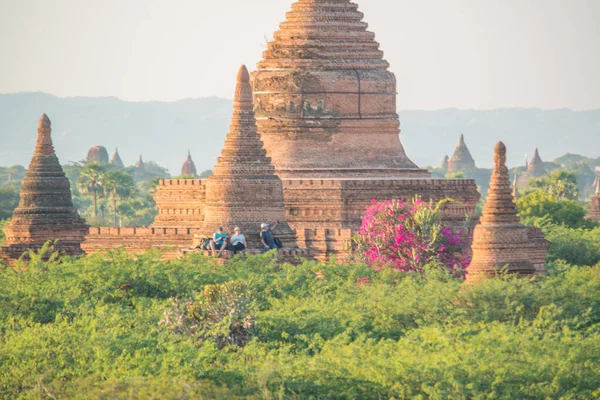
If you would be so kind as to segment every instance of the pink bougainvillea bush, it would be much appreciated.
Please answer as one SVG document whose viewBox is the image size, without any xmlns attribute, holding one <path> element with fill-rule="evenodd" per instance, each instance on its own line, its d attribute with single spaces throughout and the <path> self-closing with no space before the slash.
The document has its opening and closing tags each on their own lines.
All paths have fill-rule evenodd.
<svg viewBox="0 0 600 400">
<path fill-rule="evenodd" d="M 399 200 L 393 200 L 382 202 L 373 201 L 371 206 L 365 212 L 360 230 L 353 240 L 358 250 L 358 255 L 367 263 L 376 268 L 392 267 L 396 269 L 408 272 L 422 272 L 425 265 L 435 262 L 440 262 L 448 268 L 457 276 L 462 276 L 470 261 L 468 248 L 471 240 L 465 239 L 462 231 L 453 232 L 451 228 L 443 226 L 439 217 L 440 206 L 451 200 L 442 201 L 436 204 L 416 198 L 409 204 Z"/>
</svg>

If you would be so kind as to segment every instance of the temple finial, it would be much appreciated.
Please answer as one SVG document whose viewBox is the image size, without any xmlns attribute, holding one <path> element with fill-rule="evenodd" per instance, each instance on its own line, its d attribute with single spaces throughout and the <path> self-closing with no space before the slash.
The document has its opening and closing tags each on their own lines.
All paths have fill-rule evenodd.
<svg viewBox="0 0 600 400">
<path fill-rule="evenodd" d="M 506 154 L 507 150 L 505 144 L 501 141 L 496 144 L 494 151 L 494 157 L 496 167 L 505 166 L 506 162 Z"/>
<path fill-rule="evenodd" d="M 237 77 L 237 82 L 240 83 L 249 83 L 250 81 L 250 76 L 247 67 L 244 65 L 242 65 L 239 70 Z"/>
<path fill-rule="evenodd" d="M 40 118 L 38 122 L 38 129 L 50 129 L 51 127 L 51 122 L 48 116 L 44 113 Z"/>
</svg>

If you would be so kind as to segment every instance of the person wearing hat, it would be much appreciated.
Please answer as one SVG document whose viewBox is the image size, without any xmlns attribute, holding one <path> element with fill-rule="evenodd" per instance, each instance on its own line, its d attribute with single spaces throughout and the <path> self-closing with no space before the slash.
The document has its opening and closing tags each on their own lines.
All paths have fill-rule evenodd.
<svg viewBox="0 0 600 400">
<path fill-rule="evenodd" d="M 241 231 L 239 227 L 235 227 L 234 230 L 234 234 L 231 238 L 232 247 L 235 253 L 237 253 L 246 249 L 247 247 L 245 236 L 241 233 Z"/>
<path fill-rule="evenodd" d="M 218 249 L 218 256 L 220 257 L 222 253 L 225 249 L 227 245 L 227 236 L 224 232 L 224 228 L 223 227 L 219 227 L 218 231 L 214 233 L 213 238 L 213 240 L 209 243 L 212 251 L 213 256 Z"/>
<path fill-rule="evenodd" d="M 275 241 L 272 230 L 276 228 L 278 224 L 278 221 L 274 221 L 276 222 L 270 224 L 266 223 L 261 223 L 261 232 L 260 234 L 261 242 L 263 246 L 263 250 L 266 252 L 273 249 L 277 249 L 279 247 L 275 243 Z"/>
</svg>

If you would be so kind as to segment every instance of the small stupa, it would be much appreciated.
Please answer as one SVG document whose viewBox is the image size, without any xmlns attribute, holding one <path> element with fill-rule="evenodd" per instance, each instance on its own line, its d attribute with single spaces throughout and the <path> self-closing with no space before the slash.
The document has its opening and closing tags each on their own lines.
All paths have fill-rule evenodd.
<svg viewBox="0 0 600 400">
<path fill-rule="evenodd" d="M 88 150 L 87 161 L 88 163 L 92 163 L 109 164 L 109 157 L 108 152 L 106 148 L 102 146 L 94 146 Z"/>
<path fill-rule="evenodd" d="M 446 172 L 448 171 L 449 161 L 449 156 L 447 155 L 445 155 L 440 165 L 440 169 L 441 169 Z"/>
<path fill-rule="evenodd" d="M 197 170 L 195 165 L 191 157 L 191 153 L 188 149 L 188 154 L 186 159 L 182 167 L 182 171 L 180 175 L 197 177 Z"/>
<path fill-rule="evenodd" d="M 145 168 L 145 166 L 142 155 L 140 155 L 138 160 L 135 165 L 135 168 L 140 171 L 143 172 L 144 172 Z"/>
<path fill-rule="evenodd" d="M 110 161 L 110 164 L 116 168 L 122 169 L 125 167 L 120 156 L 118 152 L 118 148 L 115 148 L 114 154 L 113 155 Z"/>
<path fill-rule="evenodd" d="M 487 200 L 484 206 L 480 224 L 474 229 L 472 246 L 473 256 L 471 264 L 467 269 L 467 282 L 475 282 L 494 275 L 505 268 L 509 272 L 518 274 L 522 276 L 528 276 L 539 272 L 532 262 L 532 249 L 537 246 L 530 238 L 530 229 L 520 223 L 512 192 L 508 170 L 506 166 L 506 146 L 500 141 L 495 148 L 494 167 L 490 183 Z"/>
<path fill-rule="evenodd" d="M 81 248 L 81 244 L 84 240 L 89 228 L 73 206 L 69 181 L 66 177 L 55 153 L 51 136 L 51 123 L 47 115 L 43 114 L 38 123 L 38 137 L 34 154 L 21 186 L 20 201 L 9 224 L 5 229 L 6 243 L 0 252 L 0 256 L 11 264 L 29 250 L 39 250 L 47 241 L 58 241 L 54 249 L 63 255 L 76 256 L 85 254 Z"/>
<path fill-rule="evenodd" d="M 448 164 L 447 172 L 450 173 L 467 172 L 471 172 L 477 169 L 475 162 L 466 144 L 464 135 L 461 134 L 458 146 L 456 148 L 451 158 L 449 159 Z"/>
<path fill-rule="evenodd" d="M 595 194 L 592 196 L 590 208 L 587 218 L 595 221 L 600 222 L 600 178 L 596 178 L 596 185 Z"/>
<path fill-rule="evenodd" d="M 532 159 L 527 165 L 527 171 L 520 177 L 519 181 L 519 185 L 522 187 L 527 186 L 528 182 L 533 179 L 542 177 L 546 175 L 546 171 L 544 163 L 541 158 L 539 154 L 538 148 L 536 148 Z"/>
<path fill-rule="evenodd" d="M 206 180 L 206 190 L 204 231 L 206 235 L 210 235 L 222 226 L 230 234 L 236 225 L 241 228 L 246 237 L 249 247 L 257 247 L 260 243 L 260 224 L 279 221 L 278 227 L 274 232 L 275 236 L 280 238 L 286 248 L 298 248 L 295 233 L 286 222 L 283 198 L 283 185 L 268 157 L 258 134 L 253 108 L 253 97 L 249 74 L 246 67 L 242 65 L 238 74 L 233 106 L 233 113 L 230 126 L 221 155 L 213 169 L 213 175 Z"/>
</svg>

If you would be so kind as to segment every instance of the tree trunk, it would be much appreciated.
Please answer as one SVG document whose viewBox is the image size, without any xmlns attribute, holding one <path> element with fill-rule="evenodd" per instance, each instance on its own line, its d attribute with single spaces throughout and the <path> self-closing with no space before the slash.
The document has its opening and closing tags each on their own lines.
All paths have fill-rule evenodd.
<svg viewBox="0 0 600 400">
<path fill-rule="evenodd" d="M 116 195 L 113 195 L 113 203 L 114 221 L 114 226 L 116 229 L 117 225 L 117 202 Z"/>
<path fill-rule="evenodd" d="M 93 196 L 94 212 L 94 216 L 97 221 L 98 215 L 97 198 L 97 193 L 95 187 L 93 190 Z"/>
</svg>

